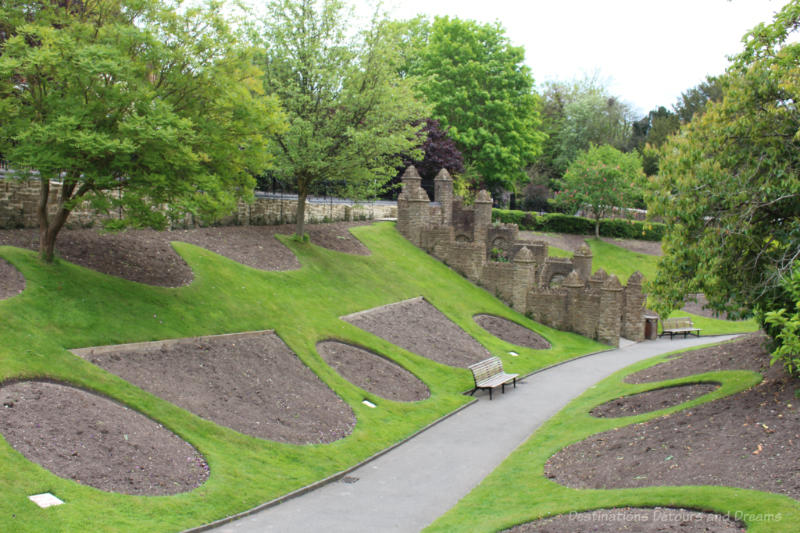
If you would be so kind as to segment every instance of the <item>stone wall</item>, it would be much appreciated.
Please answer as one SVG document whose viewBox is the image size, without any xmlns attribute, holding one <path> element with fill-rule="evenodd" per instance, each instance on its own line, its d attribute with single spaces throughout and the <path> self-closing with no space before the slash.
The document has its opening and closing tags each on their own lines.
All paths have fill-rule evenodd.
<svg viewBox="0 0 800 533">
<path fill-rule="evenodd" d="M 20 180 L 8 177 L 0 170 L 0 229 L 38 228 L 37 212 L 40 192 L 40 183 L 38 179 Z M 287 199 L 258 197 L 251 203 L 240 203 L 236 212 L 220 221 L 220 225 L 266 225 L 294 223 L 297 204 L 297 199 Z M 344 203 L 317 203 L 307 202 L 305 212 L 306 222 L 335 221 L 396 218 L 398 214 L 396 205 Z M 114 218 L 119 217 L 119 213 L 103 213 L 95 210 L 85 201 L 74 209 L 67 222 L 67 227 L 91 227 L 110 217 Z M 49 201 L 49 212 L 55 214 L 60 187 L 54 181 L 51 187 Z M 181 223 L 179 227 L 191 227 L 196 225 L 190 217 Z"/>
<path fill-rule="evenodd" d="M 465 206 L 460 198 L 453 196 L 452 180 L 445 169 L 435 179 L 436 204 L 431 202 L 426 192 L 420 187 L 421 179 L 413 166 L 403 174 L 403 188 L 398 199 L 398 230 L 408 239 L 519 311 L 527 314 L 537 321 L 555 328 L 574 332 L 617 347 L 621 336 L 638 341 L 644 338 L 644 314 L 645 296 L 642 292 L 642 276 L 638 273 L 632 275 L 627 287 L 622 287 L 617 278 L 599 270 L 592 275 L 592 252 L 585 243 L 570 257 L 548 257 L 546 242 L 538 241 L 521 241 L 517 225 L 494 225 L 490 222 L 491 198 L 486 191 L 478 192 L 473 206 Z M 505 262 L 493 261 L 496 251 L 502 251 Z"/>
</svg>

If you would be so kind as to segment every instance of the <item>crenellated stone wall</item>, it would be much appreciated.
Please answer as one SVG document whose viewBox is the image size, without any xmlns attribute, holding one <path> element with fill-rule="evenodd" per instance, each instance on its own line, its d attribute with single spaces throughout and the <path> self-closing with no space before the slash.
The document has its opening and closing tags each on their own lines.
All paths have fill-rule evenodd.
<svg viewBox="0 0 800 533">
<path fill-rule="evenodd" d="M 40 181 L 36 178 L 22 180 L 5 176 L 5 172 L 0 171 L 0 229 L 38 228 L 37 214 L 40 191 Z M 252 203 L 241 202 L 234 213 L 220 221 L 219 225 L 275 225 L 295 222 L 297 199 L 257 197 Z M 398 214 L 396 205 L 343 203 L 317 203 L 307 202 L 305 210 L 305 222 L 368 220 L 375 219 L 396 218 Z M 67 223 L 67 227 L 90 227 L 96 225 L 109 218 L 118 218 L 121 213 L 107 213 L 94 210 L 87 201 L 76 207 L 71 213 Z M 55 213 L 60 187 L 54 186 L 58 183 L 53 181 L 48 202 L 51 215 Z M 190 217 L 175 226 L 184 227 L 192 227 L 198 225 Z"/>
<path fill-rule="evenodd" d="M 454 196 L 451 176 L 443 169 L 435 179 L 436 204 L 431 202 L 426 192 L 420 187 L 421 179 L 413 165 L 403 174 L 403 188 L 398 199 L 398 230 L 408 239 L 519 311 L 528 314 L 534 320 L 558 329 L 574 332 L 618 347 L 620 336 L 637 341 L 644 340 L 644 314 L 645 296 L 642 291 L 642 276 L 638 272 L 631 276 L 627 287 L 623 287 L 615 276 L 610 276 L 601 269 L 592 274 L 592 252 L 585 243 L 570 257 L 549 257 L 546 242 L 520 240 L 517 225 L 491 225 L 491 198 L 486 191 L 479 191 L 473 206 L 465 206 L 461 198 Z"/>
</svg>

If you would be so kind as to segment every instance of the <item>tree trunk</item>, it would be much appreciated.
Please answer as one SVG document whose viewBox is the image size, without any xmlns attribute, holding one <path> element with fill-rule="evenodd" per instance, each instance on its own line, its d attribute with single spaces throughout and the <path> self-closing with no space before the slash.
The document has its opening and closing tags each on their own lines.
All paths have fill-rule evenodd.
<svg viewBox="0 0 800 533">
<path fill-rule="evenodd" d="M 308 194 L 304 191 L 298 194 L 298 202 L 296 212 L 296 237 L 302 241 L 304 239 L 305 215 L 305 206 L 307 195 Z"/>
<path fill-rule="evenodd" d="M 599 240 L 600 238 L 600 230 L 599 232 L 600 224 L 600 220 L 598 217 L 595 221 L 595 238 Z"/>
<path fill-rule="evenodd" d="M 49 264 L 54 260 L 56 239 L 58 234 L 63 227 L 72 209 L 65 207 L 67 200 L 71 199 L 75 187 L 75 183 L 69 183 L 65 181 L 62 185 L 58 209 L 51 221 L 48 216 L 48 210 L 50 186 L 49 179 L 42 177 L 41 181 L 38 211 L 40 242 L 39 250 L 41 259 Z M 84 193 L 80 190 L 78 194 Z"/>
</svg>

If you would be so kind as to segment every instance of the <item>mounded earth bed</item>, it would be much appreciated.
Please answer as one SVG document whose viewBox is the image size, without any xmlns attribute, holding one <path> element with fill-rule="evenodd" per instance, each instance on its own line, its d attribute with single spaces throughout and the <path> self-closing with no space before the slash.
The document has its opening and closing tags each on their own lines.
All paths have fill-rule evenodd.
<svg viewBox="0 0 800 533">
<path fill-rule="evenodd" d="M 657 508 L 628 508 L 606 509 L 555 516 L 516 526 L 504 532 L 509 533 L 615 533 L 619 532 L 658 533 L 678 532 L 685 533 L 736 533 L 744 530 L 743 524 L 724 515 L 696 511 L 678 508 Z"/>
<path fill-rule="evenodd" d="M 769 366 L 770 357 L 762 345 L 763 335 L 754 334 L 736 342 L 689 352 L 682 357 L 638 373 L 635 378 L 650 380 L 681 377 L 692 371 L 762 369 L 763 382 L 746 391 L 642 423 L 595 435 L 565 448 L 550 458 L 545 467 L 545 475 L 568 487 L 594 489 L 678 485 L 717 485 L 774 492 L 800 500 L 800 413 L 794 391 L 800 387 L 800 381 L 787 376 L 781 365 Z"/>
<path fill-rule="evenodd" d="M 264 439 L 296 444 L 333 442 L 350 434 L 356 423 L 352 410 L 297 357 L 276 334 L 269 331 L 74 350 L 78 355 L 136 385 L 201 417 L 245 434 Z"/>
<path fill-rule="evenodd" d="M 481 314 L 475 316 L 474 319 L 478 325 L 493 335 L 509 343 L 534 349 L 548 349 L 552 346 L 540 335 L 514 322 L 504 318 L 492 315 Z"/>
<path fill-rule="evenodd" d="M 465 367 L 490 357 L 490 353 L 480 344 L 423 298 L 419 297 L 342 317 L 346 321 L 409 351 L 443 364 L 458 367 Z"/>
<path fill-rule="evenodd" d="M 137 495 L 166 495 L 189 491 L 204 483 L 208 476 L 208 467 L 202 456 L 189 444 L 153 420 L 112 400 L 87 391 L 63 384 L 38 381 L 7 382 L 0 387 L 1 415 L 0 431 L 9 444 L 27 458 L 58 476 L 106 491 Z"/>
<path fill-rule="evenodd" d="M 0 257 L 0 300 L 10 298 L 22 292 L 25 287 L 25 280 L 23 275 L 12 265 Z"/>
<path fill-rule="evenodd" d="M 317 344 L 317 351 L 329 365 L 350 382 L 373 394 L 393 401 L 408 402 L 423 400 L 429 397 L 430 392 L 426 385 L 410 372 L 393 362 L 368 350 L 337 341 L 325 341 Z"/>
<path fill-rule="evenodd" d="M 101 232 L 95 229 L 64 229 L 58 236 L 56 246 L 58 255 L 68 261 L 102 273 L 150 285 L 169 287 L 177 287 L 189 284 L 193 279 L 192 271 L 170 245 L 171 241 L 182 241 L 202 247 L 253 268 L 270 271 L 298 269 L 300 265 L 293 253 L 275 238 L 275 234 L 292 234 L 294 225 L 242 226 L 212 227 L 170 231 L 130 230 L 114 234 Z M 369 250 L 348 231 L 350 227 L 367 224 L 369 222 L 339 223 L 305 225 L 312 243 L 334 250 L 352 254 L 369 255 Z M 24 229 L 20 230 L 0 230 L 0 244 L 38 250 L 38 230 Z"/>
<path fill-rule="evenodd" d="M 697 383 L 657 389 L 627 396 L 621 397 L 596 407 L 590 412 L 593 416 L 610 418 L 632 416 L 663 409 L 687 402 L 710 392 L 718 388 L 720 384 L 710 383 Z"/>
<path fill-rule="evenodd" d="M 769 367 L 769 358 L 765 358 L 765 344 L 768 339 L 763 333 L 757 332 L 740 337 L 734 342 L 726 343 L 678 354 L 667 361 L 645 369 L 627 376 L 624 381 L 628 383 L 639 384 L 682 378 L 697 374 L 729 369 L 765 372 Z"/>
</svg>

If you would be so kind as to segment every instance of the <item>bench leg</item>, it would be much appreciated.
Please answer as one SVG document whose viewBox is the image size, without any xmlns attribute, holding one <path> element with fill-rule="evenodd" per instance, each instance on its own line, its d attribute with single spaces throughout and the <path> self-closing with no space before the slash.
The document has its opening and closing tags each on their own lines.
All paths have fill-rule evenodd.
<svg viewBox="0 0 800 533">
<path fill-rule="evenodd" d="M 493 388 L 489 387 L 490 395 L 490 402 L 492 399 Z"/>
<path fill-rule="evenodd" d="M 477 387 L 475 388 L 471 391 L 469 392 L 471 393 L 469 393 L 472 397 L 474 394 L 478 389 Z"/>
</svg>

